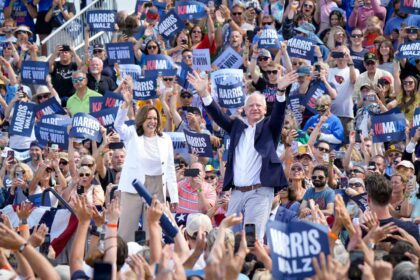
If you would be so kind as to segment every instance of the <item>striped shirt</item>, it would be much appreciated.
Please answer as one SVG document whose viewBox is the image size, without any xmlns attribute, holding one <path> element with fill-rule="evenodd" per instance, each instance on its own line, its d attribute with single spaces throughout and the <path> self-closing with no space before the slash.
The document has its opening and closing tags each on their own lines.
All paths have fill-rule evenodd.
<svg viewBox="0 0 420 280">
<path fill-rule="evenodd" d="M 199 206 L 199 202 L 198 195 L 197 191 L 190 186 L 189 178 L 186 178 L 178 183 L 178 188 L 179 204 L 177 209 L 177 213 L 201 213 Z M 202 189 L 203 195 L 212 206 L 214 205 L 217 199 L 217 194 L 215 189 L 211 185 L 206 182 L 203 182 Z"/>
</svg>

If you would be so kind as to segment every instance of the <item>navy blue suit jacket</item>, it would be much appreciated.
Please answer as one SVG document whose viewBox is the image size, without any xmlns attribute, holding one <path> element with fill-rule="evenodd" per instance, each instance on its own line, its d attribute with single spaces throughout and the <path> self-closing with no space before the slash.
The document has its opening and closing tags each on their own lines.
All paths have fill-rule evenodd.
<svg viewBox="0 0 420 280">
<path fill-rule="evenodd" d="M 262 167 L 260 175 L 261 184 L 266 187 L 273 187 L 278 191 L 288 185 L 281 162 L 275 152 L 279 142 L 285 114 L 286 102 L 279 102 L 276 100 L 270 117 L 265 118 L 256 125 L 255 138 L 254 146 L 256 150 L 262 157 Z M 206 110 L 217 124 L 230 135 L 230 146 L 228 152 L 227 162 L 223 187 L 224 191 L 229 190 L 233 185 L 233 166 L 235 149 L 243 132 L 248 126 L 240 118 L 231 119 L 227 114 L 223 113 L 217 103 L 213 100 L 209 106 L 205 106 Z M 248 174 L 241 174 L 242 177 Z"/>
</svg>

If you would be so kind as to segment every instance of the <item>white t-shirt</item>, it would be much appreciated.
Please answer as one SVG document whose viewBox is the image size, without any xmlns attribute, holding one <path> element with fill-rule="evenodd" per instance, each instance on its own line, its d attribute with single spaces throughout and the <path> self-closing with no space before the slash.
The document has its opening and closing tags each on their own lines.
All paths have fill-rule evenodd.
<svg viewBox="0 0 420 280">
<path fill-rule="evenodd" d="M 353 109 L 353 99 L 352 99 L 354 87 L 350 80 L 350 68 L 346 67 L 343 69 L 335 68 L 329 68 L 328 82 L 336 87 L 337 93 L 337 97 L 332 103 L 331 112 L 335 115 L 339 117 L 345 117 L 354 118 Z M 356 78 L 359 73 L 359 69 L 355 69 L 356 73 Z"/>
<path fill-rule="evenodd" d="M 142 154 L 142 159 L 143 167 L 145 171 L 145 174 L 151 176 L 155 176 L 162 175 L 162 165 L 160 157 L 160 154 L 158 146 L 158 138 L 156 138 L 160 136 L 149 137 L 143 136 L 144 138 L 144 154 Z"/>
</svg>

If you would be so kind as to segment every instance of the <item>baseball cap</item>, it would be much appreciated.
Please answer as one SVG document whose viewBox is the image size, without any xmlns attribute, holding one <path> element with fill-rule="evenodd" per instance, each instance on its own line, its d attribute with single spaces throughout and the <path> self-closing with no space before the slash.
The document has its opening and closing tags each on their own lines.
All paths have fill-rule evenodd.
<svg viewBox="0 0 420 280">
<path fill-rule="evenodd" d="M 397 170 L 398 168 L 398 167 L 402 166 L 407 168 L 415 170 L 413 163 L 407 160 L 402 160 L 404 161 L 399 162 L 396 167 Z"/>
<path fill-rule="evenodd" d="M 271 56 L 270 52 L 266 49 L 261 49 L 259 52 L 258 57 L 271 57 Z"/>
<path fill-rule="evenodd" d="M 391 144 L 387 150 L 386 149 L 385 155 L 387 155 L 392 152 L 397 152 L 401 154 L 403 154 L 402 150 L 399 146 L 392 144 L 392 146 Z"/>
<path fill-rule="evenodd" d="M 391 78 L 388 76 L 384 76 L 382 77 L 378 80 L 382 80 L 388 82 L 390 85 L 391 83 Z"/>
<path fill-rule="evenodd" d="M 146 15 L 146 21 L 152 21 L 157 20 L 159 16 L 158 9 L 155 7 L 150 7 L 147 12 Z"/>
<path fill-rule="evenodd" d="M 297 158 L 300 158 L 306 155 L 307 156 L 309 156 L 312 160 L 313 158 L 313 157 L 309 151 L 308 146 L 309 145 L 302 145 L 298 147 L 298 153 Z"/>
<path fill-rule="evenodd" d="M 215 170 L 213 166 L 209 164 L 205 166 L 205 172 L 214 172 Z"/>
<path fill-rule="evenodd" d="M 370 83 L 364 82 L 366 83 L 364 83 L 360 86 L 360 90 L 362 90 L 363 87 L 365 87 L 369 89 L 372 89 L 372 87 Z"/>
<path fill-rule="evenodd" d="M 194 95 L 189 91 L 185 90 L 181 90 L 180 96 L 182 97 L 186 96 L 185 97 L 189 96 L 190 97 Z"/>
<path fill-rule="evenodd" d="M 308 35 L 311 33 L 314 33 L 316 30 L 315 26 L 313 24 L 305 22 L 306 23 L 304 23 L 298 27 L 295 28 L 296 31 L 301 32 Z"/>
<path fill-rule="evenodd" d="M 94 44 L 93 49 L 94 50 L 104 50 L 105 49 L 103 44 Z"/>
<path fill-rule="evenodd" d="M 16 37 L 18 32 L 24 32 L 28 33 L 28 35 L 30 38 L 33 34 L 29 27 L 25 25 L 20 25 L 15 29 L 14 34 L 15 38 Z"/>
<path fill-rule="evenodd" d="M 34 142 L 33 140 L 30 144 L 30 148 L 34 147 L 38 147 L 42 149 L 42 147 L 40 143 L 36 140 Z"/>
<path fill-rule="evenodd" d="M 364 62 L 373 61 L 375 61 L 376 63 L 377 59 L 377 58 L 375 54 L 373 53 L 368 52 L 368 54 L 367 52 L 364 56 Z"/>
<path fill-rule="evenodd" d="M 304 76 L 312 74 L 311 73 L 311 71 L 309 67 L 307 66 L 300 66 L 297 70 L 297 74 L 300 76 Z"/>
<path fill-rule="evenodd" d="M 60 152 L 59 155 L 59 159 L 62 159 L 68 162 L 69 162 L 68 153 L 64 152 Z"/>
<path fill-rule="evenodd" d="M 186 226 L 186 230 L 189 236 L 194 236 L 194 234 L 198 232 L 200 228 L 207 233 L 211 231 L 212 227 L 212 226 L 210 218 L 206 215 L 199 213 L 194 213 L 196 214 L 192 214 L 188 215 Z"/>
</svg>

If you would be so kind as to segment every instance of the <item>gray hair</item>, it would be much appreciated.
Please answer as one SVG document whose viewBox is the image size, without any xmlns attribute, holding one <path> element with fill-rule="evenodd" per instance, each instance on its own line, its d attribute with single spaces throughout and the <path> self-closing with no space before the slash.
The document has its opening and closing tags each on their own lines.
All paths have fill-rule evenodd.
<svg viewBox="0 0 420 280">
<path fill-rule="evenodd" d="M 418 280 L 420 279 L 419 274 L 415 265 L 409 261 L 404 261 L 395 266 L 393 273 L 392 280 L 403 280 L 401 279 L 408 280 Z"/>
<path fill-rule="evenodd" d="M 254 92 L 250 94 L 251 95 L 246 96 L 245 103 L 245 107 L 247 107 L 250 99 L 251 97 L 255 96 L 259 97 L 258 98 L 266 109 L 267 105 L 265 97 L 261 92 L 257 91 Z"/>
</svg>

